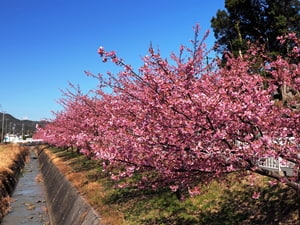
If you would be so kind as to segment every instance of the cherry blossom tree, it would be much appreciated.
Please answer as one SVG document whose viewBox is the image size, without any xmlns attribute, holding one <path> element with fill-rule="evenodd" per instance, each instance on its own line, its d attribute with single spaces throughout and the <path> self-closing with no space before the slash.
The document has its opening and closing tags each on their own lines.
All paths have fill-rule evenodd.
<svg viewBox="0 0 300 225">
<path fill-rule="evenodd" d="M 94 96 L 84 95 L 79 92 L 68 95 L 64 102 L 64 111 L 58 113 L 55 119 L 44 128 L 39 130 L 37 134 L 48 142 L 60 146 L 74 146 L 90 157 L 104 160 L 104 167 L 119 167 L 118 173 L 112 173 L 112 179 L 132 177 L 136 171 L 144 171 L 138 180 L 130 179 L 130 183 L 120 183 L 120 186 L 135 185 L 141 187 L 150 186 L 154 188 L 168 184 L 173 191 L 189 190 L 191 194 L 198 191 L 192 188 L 199 182 L 207 182 L 228 173 L 237 172 L 244 174 L 247 170 L 277 179 L 295 189 L 299 189 L 299 184 L 297 179 L 300 160 L 299 153 L 300 115 L 297 100 L 292 100 L 287 104 L 275 104 L 274 94 L 283 84 L 298 92 L 300 88 L 300 63 L 278 56 L 276 60 L 271 61 L 264 56 L 263 48 L 253 47 L 242 57 L 233 57 L 230 53 L 224 66 L 216 60 L 209 64 L 205 63 L 209 53 L 206 49 L 204 41 L 208 33 L 199 41 L 199 25 L 195 29 L 195 38 L 192 42 L 192 49 L 181 45 L 178 55 L 172 53 L 169 60 L 164 58 L 150 46 L 149 53 L 143 59 L 143 65 L 136 71 L 113 52 L 108 52 L 102 46 L 97 51 L 104 62 L 111 61 L 123 69 L 117 74 L 96 75 L 85 72 L 99 81 L 98 89 L 93 90 Z M 294 167 L 294 176 L 272 173 L 260 167 L 258 163 L 262 160 L 271 157 L 292 162 Z M 295 44 L 292 57 L 299 57 L 299 43 L 294 35 Z M 108 87 L 112 90 L 109 94 L 103 90 Z M 261 72 L 268 75 L 262 77 Z"/>
</svg>

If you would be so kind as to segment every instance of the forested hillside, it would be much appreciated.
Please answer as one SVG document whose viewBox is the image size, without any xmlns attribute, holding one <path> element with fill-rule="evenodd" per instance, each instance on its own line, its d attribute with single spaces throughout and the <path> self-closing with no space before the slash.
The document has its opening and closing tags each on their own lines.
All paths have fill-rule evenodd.
<svg viewBox="0 0 300 225">
<path fill-rule="evenodd" d="M 6 133 L 12 133 L 21 135 L 22 133 L 25 135 L 32 135 L 34 132 L 36 128 L 37 124 L 43 123 L 41 121 L 23 120 L 18 119 L 9 114 L 5 113 L 4 112 L 4 116 L 2 112 L 0 114 L 0 130 L 2 134 L 2 128 L 5 134 Z"/>
</svg>

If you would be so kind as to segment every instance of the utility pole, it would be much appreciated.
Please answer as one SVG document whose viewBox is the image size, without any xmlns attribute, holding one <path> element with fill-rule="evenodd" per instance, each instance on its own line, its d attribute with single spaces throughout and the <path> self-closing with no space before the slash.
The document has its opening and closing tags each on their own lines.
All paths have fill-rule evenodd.
<svg viewBox="0 0 300 225">
<path fill-rule="evenodd" d="M 5 127 L 4 131 L 5 129 L 5 135 L 8 131 L 8 120 L 10 119 L 6 118 L 5 121 Z"/>
<path fill-rule="evenodd" d="M 2 130 L 1 139 L 1 143 L 3 143 L 4 135 L 4 121 L 5 113 L 2 109 Z"/>
<path fill-rule="evenodd" d="M 24 137 L 24 123 L 22 123 L 22 140 Z"/>
<path fill-rule="evenodd" d="M 12 132 L 12 122 L 9 122 L 9 124 L 8 133 L 11 134 Z"/>
<path fill-rule="evenodd" d="M 5 138 L 6 134 L 8 139 L 8 122 L 9 118 L 6 118 L 5 121 L 4 135 L 5 142 L 7 142 L 7 139 Z"/>
</svg>

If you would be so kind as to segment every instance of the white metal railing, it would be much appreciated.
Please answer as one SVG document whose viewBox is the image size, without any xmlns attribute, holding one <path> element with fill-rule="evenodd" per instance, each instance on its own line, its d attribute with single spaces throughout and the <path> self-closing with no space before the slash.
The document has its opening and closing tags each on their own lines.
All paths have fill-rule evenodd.
<svg viewBox="0 0 300 225">
<path fill-rule="evenodd" d="M 261 167 L 273 169 L 277 169 L 280 170 L 280 165 L 279 160 L 276 159 L 272 157 L 268 157 L 270 158 L 265 158 L 261 159 L 258 161 L 258 165 Z"/>
<path fill-rule="evenodd" d="M 290 176 L 294 176 L 295 174 L 294 167 L 295 169 L 295 164 L 289 161 L 285 160 L 284 160 L 281 158 L 280 157 L 277 159 L 273 157 L 269 157 L 267 158 L 263 158 L 258 161 L 258 166 L 264 169 L 269 170 L 280 172 L 281 170 L 285 175 Z"/>
</svg>

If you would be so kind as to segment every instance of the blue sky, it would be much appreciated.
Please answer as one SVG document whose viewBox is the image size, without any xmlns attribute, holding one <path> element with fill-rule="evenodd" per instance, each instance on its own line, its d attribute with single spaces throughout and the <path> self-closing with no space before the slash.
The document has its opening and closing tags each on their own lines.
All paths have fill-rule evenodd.
<svg viewBox="0 0 300 225">
<path fill-rule="evenodd" d="M 95 73 L 117 72 L 117 68 L 108 63 L 103 64 L 97 53 L 98 46 L 102 46 L 107 50 L 113 50 L 129 64 L 137 68 L 141 63 L 141 57 L 146 54 L 151 41 L 153 48 L 159 48 L 163 55 L 168 56 L 171 51 L 177 52 L 181 44 L 188 45 L 193 36 L 193 26 L 199 22 L 203 32 L 210 28 L 210 21 L 217 11 L 224 8 L 224 0 L 105 0 L 20 0 L 0 0 L 0 7 L 0 92 L 0 109 L 11 114 L 19 119 L 39 120 L 53 117 L 52 111 L 62 110 L 57 101 L 62 95 L 61 90 L 65 90 L 70 82 L 81 87 L 85 92 L 96 87 L 98 81 L 83 74 L 85 70 Z M 212 30 L 206 43 L 211 47 L 214 41 Z"/>
</svg>

